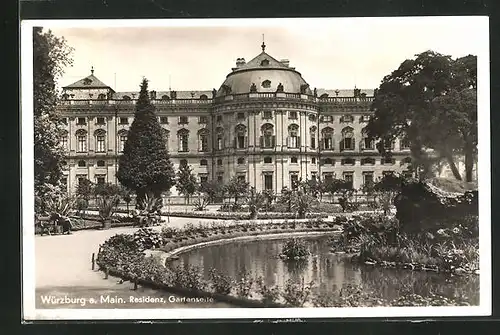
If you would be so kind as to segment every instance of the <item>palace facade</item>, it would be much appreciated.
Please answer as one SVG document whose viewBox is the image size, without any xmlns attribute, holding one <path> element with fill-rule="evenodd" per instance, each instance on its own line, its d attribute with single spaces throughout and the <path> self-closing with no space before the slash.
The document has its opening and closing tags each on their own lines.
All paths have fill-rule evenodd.
<svg viewBox="0 0 500 335">
<path fill-rule="evenodd" d="M 370 108 L 374 90 L 338 90 L 312 89 L 299 72 L 289 64 L 288 60 L 277 60 L 265 52 L 264 43 L 261 53 L 250 61 L 238 57 L 235 65 L 218 90 L 198 91 L 150 91 L 151 102 L 155 105 L 158 119 L 164 130 L 171 159 L 176 169 L 183 163 L 190 164 L 200 181 L 215 180 L 225 183 L 234 176 L 247 181 L 258 190 L 271 189 L 279 193 L 284 186 L 291 187 L 295 180 L 315 178 L 341 178 L 352 181 L 354 187 L 359 188 L 369 180 L 376 180 L 389 171 L 406 171 L 410 160 L 409 144 L 402 139 L 389 144 L 393 149 L 393 156 L 389 159 L 382 158 L 375 147 L 375 142 L 366 136 L 364 129 L 371 115 Z M 139 92 L 117 92 L 97 78 L 92 70 L 91 75 L 63 88 L 62 97 L 58 109 L 67 126 L 63 144 L 67 151 L 63 181 L 70 192 L 74 191 L 78 182 L 85 178 L 97 183 L 117 183 L 118 160 L 127 138 L 127 132 L 133 120 L 135 104 Z"/>
</svg>

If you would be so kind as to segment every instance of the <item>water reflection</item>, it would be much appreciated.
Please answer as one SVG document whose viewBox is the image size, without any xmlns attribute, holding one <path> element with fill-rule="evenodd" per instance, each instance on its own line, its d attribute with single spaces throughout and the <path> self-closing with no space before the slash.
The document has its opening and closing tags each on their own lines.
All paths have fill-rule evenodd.
<svg viewBox="0 0 500 335">
<path fill-rule="evenodd" d="M 473 305 L 479 304 L 479 280 L 478 276 L 454 277 L 433 273 L 379 268 L 368 266 L 353 264 L 344 256 L 329 253 L 328 238 L 322 237 L 306 238 L 311 255 L 304 261 L 285 262 L 277 257 L 285 241 L 281 240 L 274 240 L 247 242 L 238 242 L 197 249 L 181 255 L 174 265 L 185 265 L 189 264 L 202 267 L 205 278 L 209 279 L 209 269 L 215 268 L 238 280 L 244 272 L 249 273 L 255 278 L 262 276 L 267 285 L 273 285 L 284 286 L 287 280 L 291 279 L 297 282 L 303 278 L 306 283 L 314 281 L 315 285 L 314 294 L 336 291 L 344 284 L 363 285 L 366 289 L 372 291 L 378 296 L 391 300 L 408 293 L 414 293 L 424 296 L 428 296 L 432 293 L 441 294 L 449 297 L 458 296 L 466 298 Z"/>
</svg>

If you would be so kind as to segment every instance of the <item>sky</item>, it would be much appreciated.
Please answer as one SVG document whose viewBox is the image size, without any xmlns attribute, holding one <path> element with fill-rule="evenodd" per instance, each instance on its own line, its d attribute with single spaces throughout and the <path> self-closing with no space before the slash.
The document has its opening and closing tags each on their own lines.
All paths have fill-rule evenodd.
<svg viewBox="0 0 500 335">
<path fill-rule="evenodd" d="M 488 40 L 487 19 L 479 17 L 400 17 L 396 18 L 346 18 L 316 19 L 184 20 L 139 20 L 105 21 L 97 20 L 75 21 L 48 21 L 43 23 L 44 29 L 50 29 L 56 36 L 64 37 L 73 50 L 73 65 L 65 69 L 65 73 L 58 81 L 59 86 L 68 85 L 90 74 L 91 67 L 95 68 L 94 75 L 117 91 L 138 91 L 143 76 L 149 80 L 151 90 L 166 91 L 170 87 L 174 90 L 207 90 L 218 89 L 238 58 L 244 58 L 248 62 L 260 53 L 264 34 L 267 53 L 277 59 L 289 59 L 291 67 L 295 67 L 312 88 L 337 89 L 348 89 L 355 88 L 372 89 L 378 87 L 383 77 L 391 73 L 405 60 L 427 50 L 433 50 L 456 58 L 470 54 L 481 56 L 484 52 L 484 42 Z"/>
</svg>

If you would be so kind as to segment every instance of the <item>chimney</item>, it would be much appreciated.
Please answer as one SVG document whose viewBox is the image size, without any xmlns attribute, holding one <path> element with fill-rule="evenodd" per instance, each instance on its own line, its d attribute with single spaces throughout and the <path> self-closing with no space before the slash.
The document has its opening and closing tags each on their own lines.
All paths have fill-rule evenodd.
<svg viewBox="0 0 500 335">
<path fill-rule="evenodd" d="M 246 62 L 244 58 L 237 58 L 236 63 L 236 68 L 239 68 L 246 64 Z"/>
<path fill-rule="evenodd" d="M 283 59 L 279 61 L 281 62 L 279 63 L 281 63 L 287 67 L 289 67 L 289 63 L 290 63 L 288 59 Z"/>
</svg>

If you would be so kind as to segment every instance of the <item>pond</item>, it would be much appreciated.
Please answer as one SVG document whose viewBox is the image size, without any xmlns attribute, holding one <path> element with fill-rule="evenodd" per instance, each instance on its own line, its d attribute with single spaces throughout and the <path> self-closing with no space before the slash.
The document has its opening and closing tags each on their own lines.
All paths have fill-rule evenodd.
<svg viewBox="0 0 500 335">
<path fill-rule="evenodd" d="M 348 257 L 330 252 L 329 237 L 306 237 L 306 241 L 310 252 L 308 259 L 303 262 L 286 262 L 277 257 L 281 250 L 286 240 L 264 240 L 245 242 L 235 242 L 196 249 L 179 255 L 179 259 L 172 262 L 172 265 L 191 265 L 200 267 L 208 280 L 210 269 L 214 268 L 228 275 L 234 279 L 240 279 L 244 272 L 249 273 L 255 278 L 262 276 L 266 284 L 282 286 L 290 279 L 299 283 L 303 278 L 306 283 L 314 282 L 313 294 L 318 295 L 339 290 L 345 284 L 360 285 L 365 289 L 384 299 L 391 300 L 407 294 L 416 294 L 427 297 L 433 294 L 439 294 L 451 298 L 459 296 L 466 298 L 470 305 L 479 305 L 479 276 L 451 276 L 429 272 L 389 269 L 357 264 L 352 263 Z"/>
</svg>

